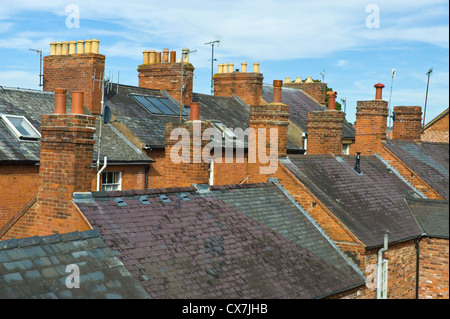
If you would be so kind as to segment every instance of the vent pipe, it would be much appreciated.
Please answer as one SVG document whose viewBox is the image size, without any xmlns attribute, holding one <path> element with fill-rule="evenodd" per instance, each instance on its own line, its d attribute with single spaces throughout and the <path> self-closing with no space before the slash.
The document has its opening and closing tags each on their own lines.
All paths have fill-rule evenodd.
<svg viewBox="0 0 450 319">
<path fill-rule="evenodd" d="M 357 152 L 356 161 L 356 163 L 354 169 L 358 174 L 361 174 L 360 162 L 361 156 L 361 152 Z"/>
</svg>

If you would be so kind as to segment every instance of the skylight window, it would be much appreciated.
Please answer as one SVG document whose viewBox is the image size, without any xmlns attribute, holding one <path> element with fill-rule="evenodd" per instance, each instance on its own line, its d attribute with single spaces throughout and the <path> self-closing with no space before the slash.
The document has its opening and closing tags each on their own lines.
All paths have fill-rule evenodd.
<svg viewBox="0 0 450 319">
<path fill-rule="evenodd" d="M 37 129 L 35 129 L 31 123 L 23 116 L 10 115 L 2 114 L 1 118 L 10 130 L 18 139 L 23 140 L 38 140 L 41 136 Z"/>
<path fill-rule="evenodd" d="M 169 115 L 173 116 L 175 115 L 179 115 L 179 107 L 168 98 L 160 97 L 145 96 L 136 94 L 130 95 L 140 104 L 153 114 Z M 189 115 L 188 114 L 183 107 L 182 112 L 183 116 Z"/>
</svg>

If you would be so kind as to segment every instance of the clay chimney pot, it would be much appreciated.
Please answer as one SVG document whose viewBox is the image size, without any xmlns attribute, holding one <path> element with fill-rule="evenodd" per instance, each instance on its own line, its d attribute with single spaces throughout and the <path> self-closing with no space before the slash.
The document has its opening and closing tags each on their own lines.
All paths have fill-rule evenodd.
<svg viewBox="0 0 450 319">
<path fill-rule="evenodd" d="M 83 109 L 83 101 L 84 93 L 82 92 L 72 92 L 72 103 L 71 114 L 84 114 Z"/>
<path fill-rule="evenodd" d="M 382 89 L 386 86 L 380 83 L 378 83 L 373 86 L 376 88 L 376 94 L 375 99 L 380 100 L 382 99 Z"/>
<path fill-rule="evenodd" d="M 199 107 L 200 103 L 198 102 L 191 102 L 190 107 L 190 120 L 192 121 L 199 120 Z"/>
<path fill-rule="evenodd" d="M 66 114 L 66 94 L 67 90 L 66 89 L 58 88 L 56 89 L 55 90 L 55 105 L 54 114 Z"/>
</svg>

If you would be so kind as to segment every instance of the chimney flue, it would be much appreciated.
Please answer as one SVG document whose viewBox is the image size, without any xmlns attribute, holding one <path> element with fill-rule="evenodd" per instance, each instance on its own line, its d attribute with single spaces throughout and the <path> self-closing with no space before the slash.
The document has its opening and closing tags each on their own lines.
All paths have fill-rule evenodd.
<svg viewBox="0 0 450 319">
<path fill-rule="evenodd" d="M 282 80 L 274 80 L 273 83 L 273 103 L 281 103 L 281 94 L 282 90 L 283 82 Z"/>
<path fill-rule="evenodd" d="M 380 100 L 382 99 L 382 89 L 386 86 L 380 83 L 378 83 L 373 86 L 376 88 L 376 92 L 375 99 Z"/>
<path fill-rule="evenodd" d="M 361 156 L 361 152 L 357 152 L 356 161 L 354 169 L 358 174 L 361 174 L 360 162 Z"/>
<path fill-rule="evenodd" d="M 336 108 L 335 104 L 335 100 L 337 93 L 333 91 L 329 91 L 327 92 L 328 98 L 328 109 L 331 110 L 335 110 Z"/>
<path fill-rule="evenodd" d="M 83 109 L 83 103 L 84 93 L 82 92 L 72 92 L 72 103 L 71 114 L 84 114 Z"/>
<path fill-rule="evenodd" d="M 199 102 L 191 102 L 190 107 L 190 119 L 191 121 L 195 121 L 200 119 L 199 114 Z"/>
<path fill-rule="evenodd" d="M 66 114 L 66 94 L 67 90 L 66 89 L 58 88 L 56 89 L 55 90 L 55 105 L 54 114 Z"/>
<path fill-rule="evenodd" d="M 255 62 L 253 65 L 253 73 L 259 73 L 259 63 Z"/>
</svg>

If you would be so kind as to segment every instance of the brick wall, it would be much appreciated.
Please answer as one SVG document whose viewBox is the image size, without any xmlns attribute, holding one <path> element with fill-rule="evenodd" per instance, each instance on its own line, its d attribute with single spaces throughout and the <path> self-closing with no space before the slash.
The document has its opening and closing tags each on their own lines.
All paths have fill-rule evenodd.
<svg viewBox="0 0 450 319">
<path fill-rule="evenodd" d="M 369 101 L 358 101 L 357 104 L 356 123 L 355 128 L 355 143 L 351 149 L 352 154 L 356 154 L 357 152 L 361 152 L 361 155 L 372 155 L 378 152 L 382 142 L 386 142 L 386 134 L 388 110 L 387 107 L 389 102 L 379 99 Z"/>
<path fill-rule="evenodd" d="M 429 238 L 425 238 L 420 241 L 420 258 L 419 281 L 419 298 L 422 299 L 449 299 L 449 239 Z"/>
<path fill-rule="evenodd" d="M 142 64 L 138 66 L 139 87 L 162 90 L 167 91 L 175 100 L 180 101 L 181 93 L 181 63 L 175 63 L 165 62 L 163 63 Z M 183 105 L 188 105 L 192 102 L 193 90 L 193 76 L 194 68 L 192 64 L 188 63 L 184 63 L 183 68 L 183 81 L 185 84 L 185 88 L 183 94 Z"/>
<path fill-rule="evenodd" d="M 261 73 L 253 72 L 249 73 L 245 72 L 233 72 L 229 73 L 218 73 L 214 75 L 214 96 L 223 96 L 230 97 L 235 95 L 247 104 L 250 105 L 257 105 L 261 104 L 263 76 Z"/>
<path fill-rule="evenodd" d="M 420 106 L 394 106 L 395 120 L 393 123 L 392 139 L 415 140 L 421 140 L 422 118 L 422 110 Z"/>
<path fill-rule="evenodd" d="M 209 181 L 209 164 L 204 161 L 202 157 L 202 152 L 205 146 L 210 141 L 200 140 L 204 131 L 208 126 L 207 122 L 197 121 L 188 121 L 182 124 L 166 123 L 165 140 L 164 180 L 165 187 L 178 187 L 189 186 L 193 184 L 207 184 Z M 170 139 L 172 131 L 178 128 L 185 130 L 189 133 L 189 137 L 175 134 L 175 140 Z M 171 156 L 171 149 L 174 149 L 174 157 Z M 177 153 L 183 158 L 175 158 Z M 182 154 L 182 149 L 189 150 Z"/>
<path fill-rule="evenodd" d="M 300 89 L 311 97 L 318 103 L 322 105 L 325 105 L 326 95 L 326 87 L 327 87 L 326 83 L 318 82 L 302 82 L 298 83 L 296 82 L 286 83 L 282 84 L 286 87 L 292 88 L 296 88 Z"/>
<path fill-rule="evenodd" d="M 110 172 L 122 172 L 122 190 L 141 189 L 145 189 L 145 173 L 146 165 L 111 165 L 107 166 L 103 173 Z M 91 191 L 96 191 L 97 185 L 97 176 L 94 171 L 94 176 L 91 183 Z M 101 182 L 100 187 L 101 189 Z"/>
<path fill-rule="evenodd" d="M 24 165 L 17 164 L 13 165 L 0 165 L 0 229 L 33 197 L 37 194 L 37 189 L 39 181 L 39 166 L 32 164 Z"/>
<path fill-rule="evenodd" d="M 57 88 L 66 88 L 69 93 L 75 91 L 82 91 L 84 94 L 84 105 L 90 110 L 92 114 L 101 114 L 101 88 L 98 81 L 93 84 L 93 77 L 95 72 L 96 79 L 101 79 L 101 76 L 104 75 L 105 61 L 105 56 L 100 54 L 90 53 L 82 54 L 58 55 L 47 56 L 43 58 L 44 91 L 53 91 Z"/>
<path fill-rule="evenodd" d="M 449 143 L 449 115 L 447 112 L 447 114 L 437 121 L 432 125 L 426 129 L 422 135 L 421 140 L 424 141 L 430 142 Z"/>
<path fill-rule="evenodd" d="M 333 110 L 326 111 L 308 112 L 308 146 L 307 153 L 308 155 L 319 154 L 333 154 L 338 155 L 342 154 L 342 133 L 344 118 L 344 112 Z"/>
</svg>

